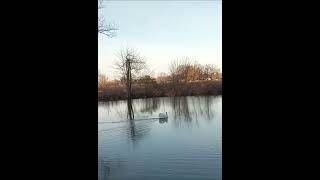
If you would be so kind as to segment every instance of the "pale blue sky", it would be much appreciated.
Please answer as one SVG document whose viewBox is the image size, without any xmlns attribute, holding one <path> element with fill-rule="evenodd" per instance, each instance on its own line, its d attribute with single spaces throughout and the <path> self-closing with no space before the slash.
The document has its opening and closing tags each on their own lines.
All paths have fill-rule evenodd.
<svg viewBox="0 0 320 180">
<path fill-rule="evenodd" d="M 111 79 L 115 78 L 115 71 L 113 65 L 117 59 L 116 52 L 123 47 L 132 47 L 138 50 L 141 55 L 145 57 L 150 69 L 154 71 L 156 75 L 161 72 L 167 73 L 170 62 L 175 59 L 187 56 L 198 61 L 201 64 L 218 64 L 221 68 L 222 60 L 222 5 L 221 1 L 154 1 L 125 1 L 104 1 L 104 8 L 101 12 L 107 20 L 116 24 L 120 30 L 117 32 L 117 36 L 113 38 L 108 38 L 102 35 L 98 36 L 98 59 L 99 69 Z"/>
</svg>

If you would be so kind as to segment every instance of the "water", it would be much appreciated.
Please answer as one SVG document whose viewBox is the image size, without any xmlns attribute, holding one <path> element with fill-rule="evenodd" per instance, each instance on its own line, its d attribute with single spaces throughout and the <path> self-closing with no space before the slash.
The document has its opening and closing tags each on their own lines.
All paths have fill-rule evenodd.
<svg viewBox="0 0 320 180">
<path fill-rule="evenodd" d="M 99 180 L 150 180 L 188 180 L 186 179 L 198 180 L 205 179 L 218 180 L 222 180 L 222 97 L 207 96 L 207 97 L 173 97 L 142 99 L 133 100 L 133 105 L 136 121 L 131 121 L 127 120 L 127 101 L 118 101 L 102 103 L 98 103 L 98 119 L 99 123 L 98 132 L 98 172 Z M 167 121 L 157 119 L 160 112 L 167 112 L 169 117 Z"/>
</svg>

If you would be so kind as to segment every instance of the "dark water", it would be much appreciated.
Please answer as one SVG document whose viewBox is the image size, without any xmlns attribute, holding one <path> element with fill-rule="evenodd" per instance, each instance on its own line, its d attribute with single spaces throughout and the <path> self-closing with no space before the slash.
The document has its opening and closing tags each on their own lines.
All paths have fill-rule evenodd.
<svg viewBox="0 0 320 180">
<path fill-rule="evenodd" d="M 209 96 L 207 97 L 191 97 L 157 98 L 143 99 L 133 100 L 133 106 L 136 120 L 134 122 L 127 120 L 127 106 L 126 101 L 120 101 L 103 103 L 99 103 L 98 108 L 98 118 L 99 123 L 98 134 L 99 143 L 98 148 L 98 161 L 99 167 L 98 172 L 99 180 L 145 180 L 188 180 L 186 179 L 198 180 L 205 179 L 218 180 L 222 180 L 222 97 L 217 97 Z M 162 121 L 158 119 L 146 119 L 149 118 L 157 118 L 160 112 L 168 112 L 168 121 Z"/>
</svg>

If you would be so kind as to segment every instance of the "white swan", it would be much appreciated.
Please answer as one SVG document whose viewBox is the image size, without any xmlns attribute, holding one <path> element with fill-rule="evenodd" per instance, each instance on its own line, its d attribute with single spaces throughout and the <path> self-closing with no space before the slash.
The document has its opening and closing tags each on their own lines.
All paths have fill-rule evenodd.
<svg viewBox="0 0 320 180">
<path fill-rule="evenodd" d="M 159 118 L 168 118 L 167 112 L 165 113 L 159 113 Z"/>
</svg>

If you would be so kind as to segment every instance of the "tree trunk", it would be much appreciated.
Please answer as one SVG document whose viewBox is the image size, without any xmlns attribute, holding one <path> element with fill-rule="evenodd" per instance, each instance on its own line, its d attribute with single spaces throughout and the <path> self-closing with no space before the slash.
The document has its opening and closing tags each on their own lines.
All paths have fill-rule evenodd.
<svg viewBox="0 0 320 180">
<path fill-rule="evenodd" d="M 127 61 L 127 72 L 126 74 L 127 78 L 126 76 L 127 82 L 127 95 L 128 111 L 128 115 L 130 120 L 134 119 L 134 114 L 132 106 L 132 98 L 131 94 L 132 90 L 132 81 L 131 66 L 130 61 Z"/>
</svg>

